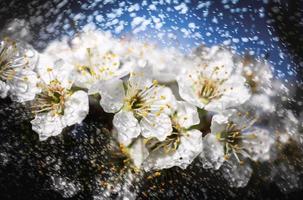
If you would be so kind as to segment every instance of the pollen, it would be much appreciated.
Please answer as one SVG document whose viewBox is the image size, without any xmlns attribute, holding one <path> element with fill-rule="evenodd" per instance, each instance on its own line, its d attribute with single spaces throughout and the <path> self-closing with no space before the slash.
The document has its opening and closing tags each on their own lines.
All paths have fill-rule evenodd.
<svg viewBox="0 0 303 200">
<path fill-rule="evenodd" d="M 153 80 L 153 85 L 157 86 L 158 85 L 158 81 L 157 80 Z"/>
<path fill-rule="evenodd" d="M 162 95 L 159 97 L 163 100 L 167 99 L 166 98 L 166 97 Z"/>
</svg>

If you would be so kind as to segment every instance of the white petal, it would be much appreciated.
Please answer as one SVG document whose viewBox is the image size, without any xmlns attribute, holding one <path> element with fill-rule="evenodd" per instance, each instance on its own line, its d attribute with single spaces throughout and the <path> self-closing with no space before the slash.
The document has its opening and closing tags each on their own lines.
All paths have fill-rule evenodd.
<svg viewBox="0 0 303 200">
<path fill-rule="evenodd" d="M 135 166 L 140 169 L 141 167 L 141 165 L 148 156 L 149 154 L 147 148 L 145 146 L 144 142 L 142 138 L 138 138 L 134 143 L 133 142 L 130 148 L 129 146 L 129 153 Z"/>
<path fill-rule="evenodd" d="M 271 100 L 269 95 L 265 94 L 253 94 L 251 98 L 247 102 L 249 105 L 254 106 L 254 107 L 262 112 L 269 113 L 271 113 L 275 111 L 275 102 L 274 102 Z"/>
<path fill-rule="evenodd" d="M 169 116 L 163 113 L 159 115 L 149 114 L 140 121 L 140 125 L 142 130 L 142 135 L 146 138 L 150 138 L 155 137 L 160 141 L 166 140 L 165 139 L 166 137 L 172 133 L 172 126 L 171 121 Z"/>
<path fill-rule="evenodd" d="M 10 88 L 6 83 L 0 80 L 0 97 L 2 98 L 6 98 L 9 90 Z"/>
<path fill-rule="evenodd" d="M 181 127 L 185 128 L 189 128 L 192 126 L 200 123 L 199 115 L 196 107 L 186 102 L 182 101 L 178 101 L 177 104 L 176 118 Z"/>
<path fill-rule="evenodd" d="M 230 187 L 245 187 L 249 181 L 253 171 L 251 167 L 248 162 L 244 162 L 243 164 L 239 164 L 236 160 L 228 160 L 228 161 L 224 163 L 224 164 L 221 168 L 223 176 L 227 181 L 229 183 Z"/>
<path fill-rule="evenodd" d="M 223 93 L 222 97 L 221 98 L 210 101 L 210 103 L 205 106 L 205 109 L 209 111 L 217 112 L 221 112 L 228 108 L 238 106 L 244 103 L 250 98 L 251 94 L 249 88 L 246 86 L 244 78 L 238 75 L 233 75 L 235 76 L 232 76 L 226 81 L 224 83 L 220 88 L 220 89 Z"/>
<path fill-rule="evenodd" d="M 211 130 L 212 133 L 215 134 L 223 131 L 226 127 L 229 122 L 233 122 L 238 128 L 243 129 L 249 127 L 254 124 L 255 120 L 254 115 L 249 112 L 249 110 L 240 111 L 242 110 L 238 109 L 239 110 L 234 109 L 228 109 L 230 110 L 225 110 L 225 111 L 219 114 L 214 115 L 212 119 Z"/>
<path fill-rule="evenodd" d="M 212 117 L 211 126 L 211 133 L 214 134 L 222 132 L 224 129 L 225 131 L 226 126 L 229 121 L 228 121 L 229 119 L 229 115 L 217 114 Z"/>
<path fill-rule="evenodd" d="M 60 81 L 61 85 L 65 88 L 70 88 L 73 83 L 74 79 L 73 72 L 73 66 L 70 65 L 66 63 L 61 59 L 57 59 L 46 54 L 40 54 L 39 57 L 39 61 L 37 67 L 37 72 L 41 79 L 45 84 L 49 84 L 51 81 L 56 80 Z"/>
<path fill-rule="evenodd" d="M 202 109 L 205 107 L 205 104 L 199 100 L 197 93 L 196 95 L 196 90 L 194 82 L 199 80 L 198 79 L 197 72 L 194 70 L 190 71 L 188 71 L 184 74 L 180 74 L 182 75 L 178 76 L 177 79 L 179 89 L 179 93 L 182 99 Z"/>
<path fill-rule="evenodd" d="M 66 63 L 62 60 L 57 60 L 55 63 L 55 68 L 54 68 L 56 72 L 56 76 L 55 78 L 61 83 L 62 87 L 69 89 L 72 85 L 75 79 L 75 77 L 73 75 L 73 70 L 74 70 L 73 66 L 67 63 Z"/>
<path fill-rule="evenodd" d="M 16 69 L 22 69 L 24 68 L 32 70 L 34 69 L 37 63 L 38 59 L 38 55 L 36 51 L 32 48 L 32 46 L 22 41 L 12 40 L 12 38 L 6 39 L 8 38 L 1 40 L 1 48 L 6 45 L 8 54 L 7 55 L 8 57 L 11 61 L 12 67 Z"/>
<path fill-rule="evenodd" d="M 78 35 L 71 41 L 72 47 L 73 50 L 82 49 L 92 48 L 96 48 L 98 51 L 99 52 L 103 53 L 115 47 L 114 39 L 115 38 L 112 38 L 110 34 L 99 31 L 93 30 L 82 30 L 84 31 L 80 34 L 76 34 Z"/>
<path fill-rule="evenodd" d="M 132 139 L 137 137 L 139 136 L 141 131 L 138 121 L 134 116 L 132 112 L 124 111 L 123 110 L 116 114 L 115 115 L 113 121 L 113 125 L 114 125 L 118 132 L 118 140 L 125 145 L 128 145 L 131 141 Z"/>
<path fill-rule="evenodd" d="M 235 64 L 233 59 L 233 55 L 229 50 L 217 46 L 211 47 L 208 52 L 208 53 L 203 56 L 204 60 L 203 61 L 208 66 L 202 70 L 205 72 L 203 74 L 207 77 L 217 80 L 227 79 L 229 77 L 233 70 Z"/>
<path fill-rule="evenodd" d="M 75 76 L 75 80 L 74 84 L 78 87 L 88 89 L 90 94 L 92 94 L 96 91 L 91 90 L 91 87 L 96 84 L 97 84 L 97 80 L 89 73 L 86 71 L 78 71 L 78 69 L 75 69 L 73 73 L 74 78 Z"/>
<path fill-rule="evenodd" d="M 21 69 L 16 74 L 14 79 L 8 82 L 11 88 L 10 92 L 10 96 L 12 100 L 19 102 L 23 102 L 32 100 L 34 99 L 36 94 L 40 92 L 40 89 L 36 86 L 39 81 L 39 80 L 36 73 L 30 70 L 25 69 Z"/>
<path fill-rule="evenodd" d="M 180 145 L 179 145 L 177 150 L 176 151 L 169 154 L 165 154 L 158 152 L 154 152 L 149 156 L 144 164 L 144 168 L 147 172 L 148 171 L 152 169 L 161 169 L 170 168 L 174 166 L 177 166 L 183 169 L 187 168 L 187 166 L 191 164 L 194 159 L 201 153 L 202 149 L 202 134 L 200 131 L 196 130 L 192 130 L 185 133 L 184 132 L 184 136 L 181 136 Z"/>
<path fill-rule="evenodd" d="M 41 79 L 44 83 L 48 84 L 53 80 L 56 78 L 54 73 L 53 72 L 55 60 L 51 57 L 44 54 L 40 54 L 39 56 L 39 60 L 36 68 L 37 72 Z"/>
<path fill-rule="evenodd" d="M 182 55 L 179 51 L 174 48 L 166 48 L 162 49 L 156 48 L 153 46 L 148 47 L 144 46 L 143 47 L 145 51 L 145 58 L 149 67 L 152 68 L 152 77 L 161 82 L 171 82 L 176 80 L 176 77 L 182 69 L 187 66 L 191 65 L 187 63 L 185 61 L 184 55 Z"/>
<path fill-rule="evenodd" d="M 46 140 L 49 137 L 59 135 L 65 127 L 66 126 L 62 123 L 61 118 L 60 116 L 54 116 L 50 113 L 42 113 L 44 114 L 39 114 L 35 116 L 35 119 L 31 121 L 32 127 L 32 128 L 35 132 L 39 134 L 39 137 L 40 141 Z"/>
<path fill-rule="evenodd" d="M 200 157 L 202 161 L 203 167 L 207 169 L 210 168 L 214 168 L 215 170 L 219 169 L 224 162 L 224 150 L 222 145 L 217 139 L 215 135 L 211 133 L 211 134 L 206 135 L 203 139 L 203 150 L 201 154 L 200 153 Z"/>
<path fill-rule="evenodd" d="M 27 62 L 28 69 L 34 70 L 38 62 L 39 58 L 39 54 L 35 49 L 34 50 L 32 46 L 28 44 L 24 44 L 25 47 L 24 52 L 25 57 Z"/>
<path fill-rule="evenodd" d="M 133 73 L 132 71 L 129 78 L 129 84 L 138 89 L 143 89 L 148 87 L 152 85 L 152 79 L 150 78 L 151 70 L 147 67 L 141 68 L 137 67 L 139 68 L 134 69 Z"/>
<path fill-rule="evenodd" d="M 164 112 L 167 114 L 172 114 L 173 111 L 176 110 L 177 106 L 177 102 L 175 97 L 170 88 L 166 87 L 160 86 L 157 91 L 157 101 L 154 103 L 157 105 L 163 105 L 164 107 Z"/>
<path fill-rule="evenodd" d="M 69 97 L 67 98 L 65 103 L 64 114 L 63 119 L 66 126 L 70 126 L 77 123 L 81 123 L 85 118 L 87 115 L 89 111 L 89 105 L 88 96 L 86 92 L 82 91 L 78 91 L 74 93 Z"/>
<path fill-rule="evenodd" d="M 271 148 L 275 141 L 274 138 L 272 138 L 269 131 L 265 129 L 256 127 L 252 127 L 251 129 L 247 130 L 248 131 L 243 134 L 253 134 L 257 137 L 255 139 L 247 140 L 245 141 L 244 146 L 248 153 L 251 159 L 255 161 L 265 161 L 270 159 L 270 152 Z"/>
<path fill-rule="evenodd" d="M 270 96 L 274 95 L 277 91 L 272 88 L 274 85 L 274 81 L 272 80 L 273 76 L 273 72 L 272 72 L 270 64 L 266 62 L 254 60 L 248 65 L 240 66 L 240 71 L 243 76 L 250 79 L 252 78 L 254 82 L 258 83 L 257 84 L 253 92 L 255 94 L 259 94 L 261 93 L 266 94 Z"/>
<path fill-rule="evenodd" d="M 69 38 L 67 37 L 63 37 L 65 38 L 60 38 L 60 40 L 55 40 L 49 43 L 46 48 L 43 52 L 43 53 L 51 56 L 52 57 L 60 59 L 64 59 L 62 60 L 69 62 L 72 56 L 72 54 L 71 49 L 69 45 Z"/>
<path fill-rule="evenodd" d="M 118 112 L 120 110 L 123 105 L 123 101 L 125 96 L 124 86 L 123 85 L 123 81 L 119 79 L 111 79 L 113 80 L 103 81 L 99 82 L 97 87 L 101 96 L 101 98 L 100 103 L 105 112 L 112 113 Z"/>
<path fill-rule="evenodd" d="M 239 128 L 244 129 L 248 127 L 250 127 L 256 122 L 255 113 L 254 109 L 256 108 L 251 109 L 248 107 L 239 107 L 236 109 L 231 109 L 224 111 L 221 115 L 226 116 L 224 117 L 228 118 L 228 121 L 235 123 Z"/>
<path fill-rule="evenodd" d="M 101 80 L 108 80 L 112 78 L 121 78 L 129 74 L 130 66 L 126 64 L 125 58 L 121 55 L 126 49 L 125 45 L 113 38 L 109 34 L 105 34 L 102 32 L 89 30 L 77 35 L 71 42 L 72 59 L 68 62 L 75 66 L 75 74 L 77 78 L 75 84 L 80 87 L 90 89 L 91 86 Z M 91 73 L 86 70 L 78 70 L 82 66 L 88 66 L 93 73 Z"/>
</svg>

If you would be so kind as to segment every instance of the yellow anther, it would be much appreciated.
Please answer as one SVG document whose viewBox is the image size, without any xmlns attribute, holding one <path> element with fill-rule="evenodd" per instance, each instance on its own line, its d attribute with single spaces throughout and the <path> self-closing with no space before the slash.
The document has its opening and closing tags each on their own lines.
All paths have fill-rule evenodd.
<svg viewBox="0 0 303 200">
<path fill-rule="evenodd" d="M 52 72 L 54 70 L 50 67 L 48 67 L 47 70 L 47 72 Z"/>
<path fill-rule="evenodd" d="M 153 80 L 153 85 L 157 86 L 158 85 L 158 81 L 157 80 Z"/>
</svg>

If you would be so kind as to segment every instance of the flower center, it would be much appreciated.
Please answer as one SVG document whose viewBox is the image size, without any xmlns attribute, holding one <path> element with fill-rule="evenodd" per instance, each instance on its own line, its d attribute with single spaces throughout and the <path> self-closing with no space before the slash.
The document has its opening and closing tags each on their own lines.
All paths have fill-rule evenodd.
<svg viewBox="0 0 303 200">
<path fill-rule="evenodd" d="M 181 126 L 177 121 L 175 116 L 171 117 L 172 125 L 173 130 L 171 135 L 167 136 L 167 137 L 165 140 L 161 142 L 159 141 L 155 138 L 149 139 L 146 144 L 147 148 L 150 152 L 157 151 L 159 150 L 160 151 L 167 154 L 175 152 L 178 148 L 180 144 L 181 140 L 181 136 L 184 134 L 185 130 L 185 129 L 181 127 Z"/>
<path fill-rule="evenodd" d="M 239 158 L 238 154 L 242 153 L 244 151 L 245 153 L 245 150 L 243 146 L 243 140 L 250 139 L 255 139 L 256 136 L 253 134 L 248 135 L 244 135 L 242 134 L 242 130 L 236 126 L 237 125 L 232 122 L 229 122 L 226 126 L 225 128 L 226 129 L 221 132 L 216 133 L 216 138 L 223 144 L 225 159 L 228 159 L 232 153 L 241 164 L 242 162 Z"/>
<path fill-rule="evenodd" d="M 84 74 L 88 73 L 89 74 L 92 76 L 96 76 L 96 73 L 93 68 L 93 64 L 92 60 L 93 56 L 93 52 L 92 52 L 91 48 L 87 48 L 86 50 L 87 56 L 87 60 L 88 64 L 86 65 L 79 65 L 77 66 L 78 70 L 79 71 Z"/>
<path fill-rule="evenodd" d="M 128 84 L 127 88 L 126 97 L 124 101 L 124 106 L 127 110 L 135 112 L 134 113 L 135 117 L 140 119 L 141 118 L 145 117 L 150 113 L 154 111 L 156 115 L 160 115 L 161 113 L 164 109 L 163 105 L 157 105 L 156 102 L 158 100 L 157 93 L 158 85 L 157 81 L 154 81 L 150 86 L 143 89 L 139 89 L 135 86 L 130 84 Z"/>
<path fill-rule="evenodd" d="M 258 84 L 254 79 L 255 77 L 253 73 L 251 74 L 245 74 L 246 81 L 249 86 L 250 86 L 252 93 L 257 93 L 258 89 Z"/>
<path fill-rule="evenodd" d="M 219 85 L 216 81 L 208 79 L 201 77 L 200 80 L 200 89 L 198 90 L 198 94 L 200 98 L 200 99 L 204 104 L 208 104 L 212 99 L 219 98 L 221 95 L 218 89 L 218 85 Z"/>
<path fill-rule="evenodd" d="M 43 91 L 39 94 L 37 96 L 32 107 L 33 111 L 35 114 L 40 113 L 51 112 L 55 115 L 63 115 L 64 113 L 65 101 L 68 94 L 68 91 L 60 85 L 59 81 L 54 80 L 49 84 L 51 85 L 41 85 Z"/>
<path fill-rule="evenodd" d="M 139 92 L 138 94 L 131 98 L 130 99 L 129 104 L 131 109 L 133 110 L 141 108 L 144 104 L 144 100 L 139 96 Z"/>
<path fill-rule="evenodd" d="M 155 138 L 152 138 L 148 140 L 147 139 L 146 146 L 149 152 L 152 152 L 159 151 L 164 153 L 167 154 L 175 152 L 178 148 L 180 144 L 181 140 L 180 139 L 181 135 L 179 133 L 173 132 L 171 135 L 167 136 L 167 138 L 163 141 L 159 141 Z"/>
<path fill-rule="evenodd" d="M 93 56 L 94 56 L 91 48 L 87 48 L 87 65 L 77 65 L 77 67 L 78 71 L 85 75 L 88 74 L 94 78 L 99 79 L 105 79 L 109 78 L 107 76 L 111 77 L 115 75 L 115 70 L 119 70 L 118 69 L 120 65 L 119 57 L 115 54 L 111 52 L 106 52 L 103 56 L 98 59 L 102 61 L 101 63 L 94 63 L 93 60 Z"/>
</svg>

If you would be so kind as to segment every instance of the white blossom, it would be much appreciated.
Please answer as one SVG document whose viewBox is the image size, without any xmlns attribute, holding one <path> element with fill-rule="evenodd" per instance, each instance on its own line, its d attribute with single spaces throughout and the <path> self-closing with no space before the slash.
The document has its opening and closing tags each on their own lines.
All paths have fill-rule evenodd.
<svg viewBox="0 0 303 200">
<path fill-rule="evenodd" d="M 132 72 L 127 83 L 123 84 L 123 81 L 119 79 L 101 82 L 98 87 L 100 92 L 101 98 L 100 104 L 106 112 L 116 113 L 113 120 L 113 123 L 118 132 L 118 138 L 126 145 L 130 144 L 132 140 L 140 135 L 146 138 L 155 137 L 162 141 L 172 132 L 171 121 L 169 117 L 175 105 L 175 99 L 170 89 L 159 84 L 148 77 L 148 73 L 146 68 L 141 68 L 133 72 Z"/>
<path fill-rule="evenodd" d="M 111 79 L 116 77 L 120 78 L 128 74 L 130 70 L 130 66 L 127 59 L 122 56 L 126 50 L 124 48 L 122 41 L 119 41 L 113 38 L 108 34 L 93 30 L 87 30 L 76 35 L 70 42 L 66 40 L 58 41 L 53 42 L 46 50 L 46 53 L 57 56 L 74 67 L 75 85 L 79 87 L 89 89 L 89 93 L 97 93 L 94 88 L 98 81 Z M 58 49 L 62 50 L 60 54 L 56 53 Z"/>
<path fill-rule="evenodd" d="M 203 138 L 203 150 L 200 156 L 204 168 L 212 168 L 216 170 L 220 169 L 224 178 L 228 181 L 231 187 L 245 187 L 250 179 L 252 172 L 252 168 L 247 160 L 249 159 L 253 161 L 268 161 L 271 157 L 271 149 L 274 142 L 274 138 L 270 131 L 267 129 L 253 125 L 256 121 L 249 113 L 245 113 L 234 110 L 226 110 L 224 113 L 213 115 L 211 126 L 211 132 Z"/>
<path fill-rule="evenodd" d="M 0 42 L 0 95 L 2 99 L 8 96 L 14 101 L 23 102 L 32 100 L 39 91 L 36 85 L 38 81 L 37 74 L 33 71 L 38 59 L 37 52 L 28 45 L 20 42 L 13 41 L 7 38 L 6 38 Z"/>
<path fill-rule="evenodd" d="M 186 68 L 191 65 L 190 60 L 186 58 L 183 54 L 174 48 L 160 48 L 155 45 L 152 45 L 147 43 L 132 41 L 127 42 L 128 51 L 125 52 L 124 56 L 129 58 L 134 66 L 143 67 L 147 67 L 151 68 L 151 74 L 150 76 L 154 79 L 158 80 L 159 82 L 166 83 L 176 81 L 176 77 Z"/>
<path fill-rule="evenodd" d="M 149 155 L 143 165 L 145 170 L 158 169 L 170 168 L 174 166 L 178 166 L 184 169 L 201 153 L 202 149 L 202 134 L 199 130 L 195 129 L 191 129 L 192 126 L 199 124 L 200 120 L 198 115 L 197 108 L 185 102 L 178 101 L 177 105 L 177 109 L 172 116 L 172 122 L 173 130 L 172 134 L 167 137 L 164 141 L 160 141 L 154 137 L 146 141 L 146 146 L 149 151 Z"/>
<path fill-rule="evenodd" d="M 265 61 L 254 60 L 250 57 L 245 57 L 239 65 L 237 69 L 238 73 L 245 77 L 247 83 L 251 89 L 252 95 L 247 104 L 265 113 L 270 113 L 275 111 L 275 104 L 272 97 L 277 94 L 277 90 L 273 87 L 274 83 L 273 74 L 271 67 L 269 63 Z"/>
<path fill-rule="evenodd" d="M 247 158 L 248 158 L 254 161 L 264 161 L 269 160 L 270 156 L 270 151 L 271 147 L 274 142 L 274 138 L 270 135 L 270 131 L 261 127 L 253 126 L 253 123 L 256 121 L 248 114 L 242 113 L 238 111 L 234 110 L 228 110 L 223 113 L 214 115 L 212 119 L 211 128 L 211 133 L 207 135 L 203 138 L 204 142 L 204 150 L 201 155 L 202 160 L 204 168 L 210 168 L 219 169 L 224 162 L 232 157 L 240 164 Z"/>
<path fill-rule="evenodd" d="M 73 91 L 71 88 L 73 81 L 71 75 L 72 67 L 67 65 L 61 60 L 54 61 L 52 57 L 41 54 L 37 69 L 41 79 L 41 81 L 38 85 L 41 91 L 33 102 L 32 107 L 35 117 L 31 122 L 33 130 L 39 134 L 40 140 L 45 140 L 49 137 L 59 135 L 65 127 L 70 126 L 77 123 L 81 123 L 88 113 L 88 96 L 86 92 L 82 91 Z"/>
<path fill-rule="evenodd" d="M 238 74 L 234 73 L 235 67 L 231 53 L 223 49 L 217 48 L 213 48 L 207 51 L 208 53 L 201 58 L 199 57 L 196 62 L 198 64 L 190 69 L 188 69 L 177 78 L 180 96 L 186 101 L 208 111 L 217 112 L 221 112 L 226 109 L 240 105 L 247 101 L 250 97 L 249 89 L 246 85 L 245 78 Z"/>
</svg>

